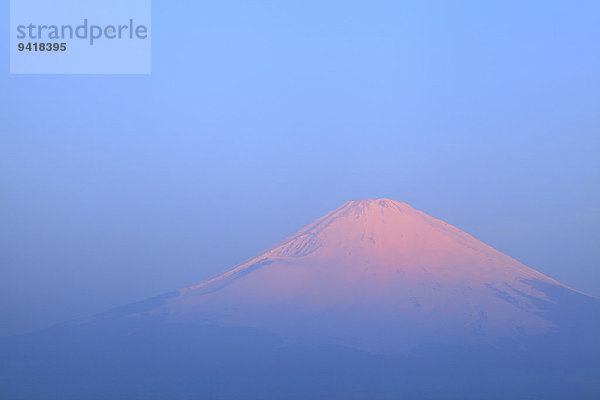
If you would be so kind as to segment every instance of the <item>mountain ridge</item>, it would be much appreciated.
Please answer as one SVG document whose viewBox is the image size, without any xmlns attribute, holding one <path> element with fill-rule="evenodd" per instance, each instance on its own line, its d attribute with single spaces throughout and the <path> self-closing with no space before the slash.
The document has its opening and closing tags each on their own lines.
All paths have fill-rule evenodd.
<svg viewBox="0 0 600 400">
<path fill-rule="evenodd" d="M 3 398 L 37 399 L 146 398 L 283 399 L 328 398 L 501 399 L 597 399 L 600 392 L 600 300 L 583 295 L 531 269 L 452 226 L 401 203 L 380 199 L 360 202 L 348 202 L 249 259 L 204 282 L 102 313 L 25 335 L 0 340 L 0 393 Z"/>
</svg>

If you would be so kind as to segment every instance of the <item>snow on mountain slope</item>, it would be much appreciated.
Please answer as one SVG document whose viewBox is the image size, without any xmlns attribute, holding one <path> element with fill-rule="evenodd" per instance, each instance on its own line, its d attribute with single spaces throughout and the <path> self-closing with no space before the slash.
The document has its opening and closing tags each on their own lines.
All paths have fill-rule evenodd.
<svg viewBox="0 0 600 400">
<path fill-rule="evenodd" d="M 276 333 L 292 343 L 313 344 L 339 344 L 377 352 L 403 352 L 423 343 L 470 344 L 544 333 L 553 330 L 553 322 L 543 317 L 550 300 L 540 286 L 568 288 L 538 272 L 497 251 L 456 228 L 429 216 L 403 203 L 387 199 L 348 202 L 253 258 L 208 281 L 184 289 L 150 313 L 160 315 L 172 322 L 194 321 L 223 326 L 248 326 Z"/>
</svg>

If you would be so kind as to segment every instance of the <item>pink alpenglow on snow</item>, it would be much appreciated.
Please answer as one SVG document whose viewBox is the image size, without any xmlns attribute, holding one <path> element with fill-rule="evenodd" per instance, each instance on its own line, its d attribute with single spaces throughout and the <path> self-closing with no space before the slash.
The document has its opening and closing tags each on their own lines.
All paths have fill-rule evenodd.
<svg viewBox="0 0 600 400">
<path fill-rule="evenodd" d="M 388 353 L 405 352 L 422 343 L 475 344 L 520 336 L 541 334 L 553 329 L 552 321 L 544 319 L 539 304 L 550 301 L 539 285 L 570 289 L 503 254 L 454 227 L 400 202 L 387 199 L 348 202 L 256 256 L 203 283 L 185 288 L 151 313 L 161 315 L 171 322 L 200 322 L 212 325 L 255 328 L 277 334 L 293 344 L 338 344 L 375 352 Z"/>
</svg>

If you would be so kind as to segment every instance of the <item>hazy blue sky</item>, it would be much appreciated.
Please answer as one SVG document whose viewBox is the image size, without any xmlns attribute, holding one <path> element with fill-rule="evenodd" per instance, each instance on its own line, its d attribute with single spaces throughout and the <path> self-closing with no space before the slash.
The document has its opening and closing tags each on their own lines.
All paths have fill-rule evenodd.
<svg viewBox="0 0 600 400">
<path fill-rule="evenodd" d="M 171 2 L 153 1 L 153 73 L 149 76 L 8 76 L 8 39 L 0 42 L 5 71 L 0 76 L 0 187 L 0 334 L 14 333 L 93 313 L 192 284 L 247 257 L 348 200 L 385 197 L 400 200 L 456 226 L 530 266 L 576 288 L 600 297 L 600 1 L 401 2 L 397 1 L 257 1 Z M 0 9 L 5 25 L 8 19 L 8 3 Z"/>
</svg>

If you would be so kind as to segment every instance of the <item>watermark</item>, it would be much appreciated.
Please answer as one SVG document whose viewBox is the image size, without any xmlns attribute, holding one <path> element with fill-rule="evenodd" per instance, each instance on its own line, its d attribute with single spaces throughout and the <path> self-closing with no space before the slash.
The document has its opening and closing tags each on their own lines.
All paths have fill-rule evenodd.
<svg viewBox="0 0 600 400">
<path fill-rule="evenodd" d="M 149 74 L 151 70 L 151 0 L 54 0 L 50 2 L 46 0 L 11 0 L 10 41 L 10 73 L 18 74 Z"/>
</svg>

